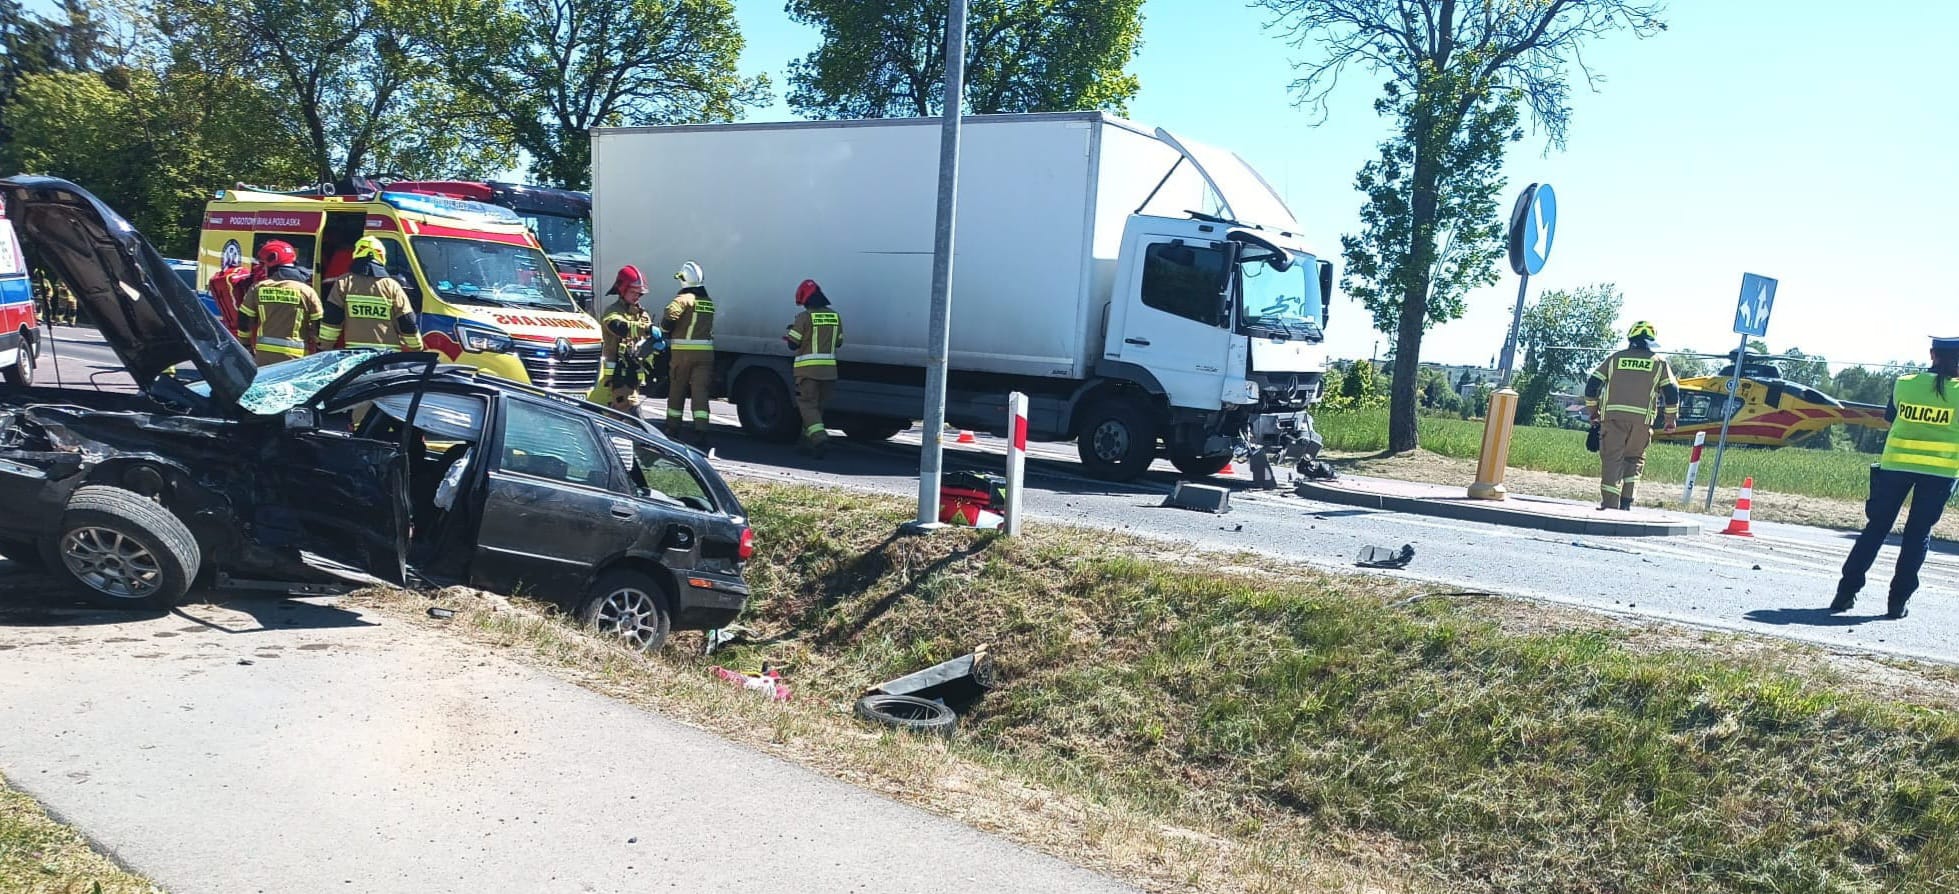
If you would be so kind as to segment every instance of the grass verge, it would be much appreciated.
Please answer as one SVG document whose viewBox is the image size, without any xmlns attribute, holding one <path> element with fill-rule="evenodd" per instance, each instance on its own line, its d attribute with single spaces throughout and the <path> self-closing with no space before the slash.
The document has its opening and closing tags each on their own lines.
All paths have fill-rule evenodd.
<svg viewBox="0 0 1959 894">
<path fill-rule="evenodd" d="M 646 662 L 585 637 L 560 622 L 474 600 L 462 615 L 466 630 L 572 670 L 581 680 L 1159 891 L 1818 892 L 1935 891 L 1959 889 L 1959 717 L 1949 676 L 1786 644 L 1614 621 L 1544 606 L 1427 597 L 1380 578 L 1334 575 L 1247 558 L 1175 552 L 1159 544 L 1038 525 L 1018 541 L 965 531 L 927 539 L 892 537 L 908 507 L 888 498 L 778 486 L 742 486 L 763 549 L 749 573 L 758 595 L 745 623 L 758 638 L 713 660 L 752 668 L 765 660 L 788 667 L 799 701 L 774 706 L 705 679 L 705 661 L 676 653 Z M 848 718 L 849 700 L 868 684 L 964 653 L 990 643 L 1004 681 L 947 745 L 871 733 Z M 416 599 L 394 595 L 391 610 L 415 618 Z"/>
<path fill-rule="evenodd" d="M 91 848 L 82 835 L 50 818 L 35 800 L 6 786 L 4 778 L 0 778 L 0 894 L 157 894 L 161 890 L 140 877 L 128 873 Z"/>
</svg>

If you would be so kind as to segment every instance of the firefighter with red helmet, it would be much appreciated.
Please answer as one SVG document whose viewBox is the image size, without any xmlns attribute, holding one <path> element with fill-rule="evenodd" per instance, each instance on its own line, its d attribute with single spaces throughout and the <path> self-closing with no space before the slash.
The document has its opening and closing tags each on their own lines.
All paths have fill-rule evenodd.
<svg viewBox="0 0 1959 894">
<path fill-rule="evenodd" d="M 640 386 L 647 376 L 646 367 L 655 353 L 664 346 L 660 330 L 641 303 L 647 291 L 642 275 L 635 265 L 626 265 L 620 269 L 613 285 L 605 294 L 618 297 L 605 309 L 600 322 L 603 332 L 600 379 L 588 395 L 588 400 L 628 412 L 634 410 Z"/>
<path fill-rule="evenodd" d="M 387 350 L 420 351 L 423 347 L 415 313 L 405 289 L 386 270 L 386 248 L 379 238 L 365 235 L 355 243 L 348 272 L 332 281 L 328 286 L 319 333 L 322 346 L 332 347 L 345 335 L 345 347 Z"/>
<path fill-rule="evenodd" d="M 273 240 L 263 245 L 258 254 L 265 276 L 247 291 L 239 309 L 239 338 L 253 347 L 257 364 L 262 367 L 306 356 L 317 348 L 317 331 L 324 314 L 320 299 L 310 284 L 310 272 L 298 266 L 296 252 L 292 245 L 282 240 Z"/>
<path fill-rule="evenodd" d="M 794 353 L 794 374 L 798 406 L 803 426 L 803 451 L 822 458 L 827 442 L 827 433 L 822 413 L 831 398 L 837 378 L 836 351 L 843 341 L 841 319 L 822 289 L 814 280 L 804 280 L 795 291 L 795 302 L 801 309 L 782 338 Z"/>
</svg>

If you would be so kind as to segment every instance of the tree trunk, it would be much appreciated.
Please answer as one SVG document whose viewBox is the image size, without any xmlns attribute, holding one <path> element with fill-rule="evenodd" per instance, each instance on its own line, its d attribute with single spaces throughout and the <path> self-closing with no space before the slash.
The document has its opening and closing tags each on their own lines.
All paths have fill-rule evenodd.
<svg viewBox="0 0 1959 894">
<path fill-rule="evenodd" d="M 1425 109 L 1417 112 L 1414 128 L 1415 148 L 1411 185 L 1411 243 L 1408 254 L 1408 274 L 1402 298 L 1396 344 L 1394 372 L 1390 389 L 1390 402 L 1388 452 L 1395 453 L 1414 451 L 1418 446 L 1417 419 L 1417 385 L 1420 368 L 1420 346 L 1425 330 L 1434 254 L 1440 172 L 1437 156 L 1447 142 L 1435 139 L 1434 115 Z"/>
</svg>

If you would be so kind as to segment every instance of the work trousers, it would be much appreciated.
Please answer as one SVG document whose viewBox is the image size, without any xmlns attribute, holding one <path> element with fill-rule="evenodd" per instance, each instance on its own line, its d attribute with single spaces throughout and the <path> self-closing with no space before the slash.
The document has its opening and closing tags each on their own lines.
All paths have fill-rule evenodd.
<svg viewBox="0 0 1959 894">
<path fill-rule="evenodd" d="M 1908 498 L 1911 506 L 1904 527 L 1899 557 L 1890 587 L 1889 600 L 1893 610 L 1903 606 L 1919 585 L 1919 574 L 1930 546 L 1931 533 L 1959 484 L 1953 479 L 1919 473 L 1886 470 L 1873 466 L 1871 470 L 1870 495 L 1866 503 L 1867 524 L 1859 536 L 1844 565 L 1838 589 L 1839 596 L 1855 596 L 1865 585 L 1868 573 Z"/>
<path fill-rule="evenodd" d="M 686 417 L 684 404 L 690 397 L 692 402 L 692 422 L 695 430 L 706 433 L 710 425 L 709 395 L 714 371 L 714 353 L 710 351 L 684 350 L 676 349 L 669 354 L 669 379 L 666 417 L 670 428 L 678 429 Z"/>
<path fill-rule="evenodd" d="M 1651 422 L 1643 416 L 1630 413 L 1606 412 L 1602 414 L 1600 446 L 1601 471 L 1600 486 L 1602 508 L 1631 507 L 1644 465 L 1646 452 L 1652 441 Z"/>
<path fill-rule="evenodd" d="M 797 406 L 804 426 L 803 439 L 813 446 L 826 443 L 827 433 L 823 420 L 823 411 L 832 397 L 836 383 L 834 379 L 819 379 L 799 374 L 795 380 L 797 395 Z"/>
</svg>

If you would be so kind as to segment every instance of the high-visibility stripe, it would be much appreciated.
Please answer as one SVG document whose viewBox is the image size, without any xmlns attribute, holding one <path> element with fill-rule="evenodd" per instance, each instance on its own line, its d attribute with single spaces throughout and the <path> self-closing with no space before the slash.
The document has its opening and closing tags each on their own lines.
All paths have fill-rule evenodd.
<svg viewBox="0 0 1959 894">
<path fill-rule="evenodd" d="M 670 349 L 676 351 L 710 351 L 714 349 L 714 344 L 712 340 L 677 340 L 669 343 Z"/>
<path fill-rule="evenodd" d="M 678 420 L 683 417 L 683 413 L 680 409 L 674 408 L 667 409 L 666 417 L 670 420 Z"/>
<path fill-rule="evenodd" d="M 424 350 L 425 346 L 420 334 L 416 333 L 403 336 L 401 342 L 404 349 L 411 351 L 419 351 Z"/>
<path fill-rule="evenodd" d="M 1606 493 L 1617 495 L 1621 493 L 1621 489 L 1619 486 L 1609 485 L 1601 485 L 1601 490 Z"/>
<path fill-rule="evenodd" d="M 299 349 L 303 350 L 305 346 L 303 342 L 295 339 L 291 339 L 267 336 L 261 336 L 258 340 L 259 347 L 272 346 Z"/>
<path fill-rule="evenodd" d="M 1954 458 L 1913 453 L 1887 454 L 1883 457 L 1882 466 L 1914 466 L 1946 470 L 1959 470 L 1959 458 Z"/>
<path fill-rule="evenodd" d="M 821 423 L 817 423 L 809 426 L 805 429 L 805 435 L 812 435 L 826 432 L 825 426 Z"/>
<path fill-rule="evenodd" d="M 1959 456 L 1959 443 L 1951 443 L 1900 438 L 1888 440 L 1887 446 L 1905 450 L 1916 451 L 1947 456 Z"/>
<path fill-rule="evenodd" d="M 256 351 L 293 357 L 301 357 L 305 356 L 304 348 L 294 348 L 276 345 L 270 345 L 262 342 L 256 346 Z"/>
<path fill-rule="evenodd" d="M 257 317 L 257 309 L 248 305 L 244 305 L 239 307 L 238 311 L 240 315 Z"/>
<path fill-rule="evenodd" d="M 350 342 L 346 347 L 349 349 L 369 348 L 390 351 L 398 349 L 396 344 L 368 342 L 354 343 Z"/>
<path fill-rule="evenodd" d="M 828 353 L 808 353 L 795 357 L 795 365 L 799 366 L 810 365 L 835 365 L 835 355 Z"/>
<path fill-rule="evenodd" d="M 1634 413 L 1642 415 L 1646 415 L 1650 413 L 1650 407 L 1646 407 L 1630 405 L 1605 405 L 1605 412 L 1619 412 Z"/>
<path fill-rule="evenodd" d="M 342 333 L 342 327 L 337 327 L 322 326 L 320 330 L 320 336 L 323 342 L 331 343 L 338 339 Z"/>
<path fill-rule="evenodd" d="M 709 411 L 695 411 L 693 415 L 696 421 L 706 421 L 711 418 Z"/>
</svg>

